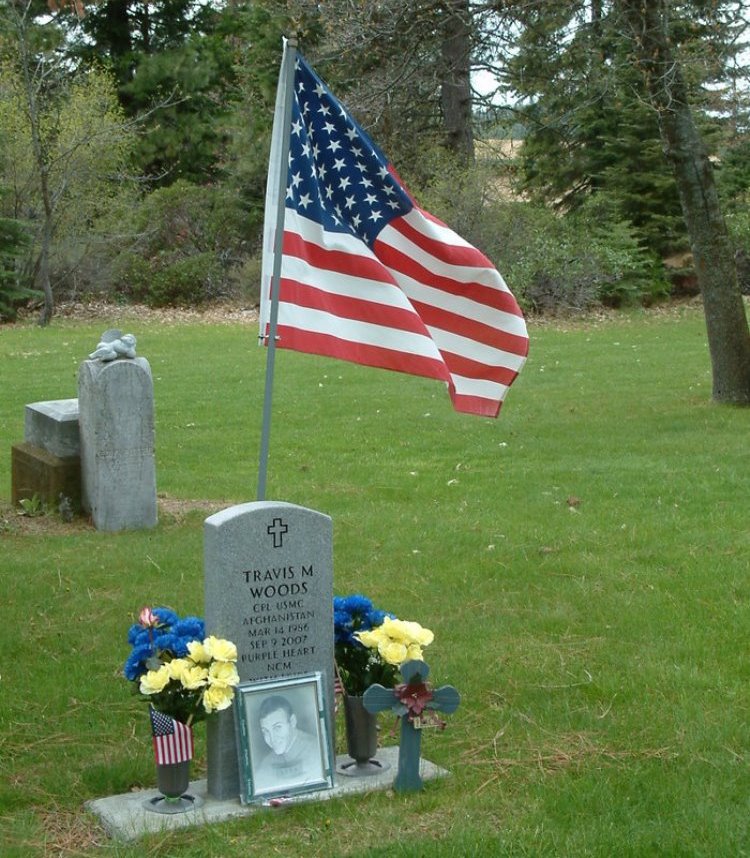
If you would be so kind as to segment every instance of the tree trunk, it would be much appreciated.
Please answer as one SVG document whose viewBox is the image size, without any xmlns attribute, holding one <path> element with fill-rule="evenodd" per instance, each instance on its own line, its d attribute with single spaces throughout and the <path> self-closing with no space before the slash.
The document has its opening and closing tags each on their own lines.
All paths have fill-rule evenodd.
<svg viewBox="0 0 750 858">
<path fill-rule="evenodd" d="M 40 253 L 35 268 L 35 287 L 41 290 L 44 296 L 44 301 L 38 321 L 39 326 L 45 326 L 49 324 L 54 313 L 54 299 L 49 274 L 49 254 L 51 243 L 51 230 L 47 227 L 49 222 L 45 221 L 42 232 Z"/>
<path fill-rule="evenodd" d="M 667 0 L 618 0 L 634 38 L 638 64 L 643 72 L 651 102 L 658 114 L 661 136 L 666 156 L 674 172 L 683 214 L 689 234 L 696 273 L 703 301 L 713 379 L 712 395 L 716 401 L 746 405 L 750 404 L 750 331 L 738 283 L 734 256 L 720 205 L 712 167 L 689 105 L 687 89 L 681 68 L 673 53 L 669 36 L 669 5 Z"/>
<path fill-rule="evenodd" d="M 468 0 L 445 0 L 445 22 L 442 40 L 442 63 L 441 102 L 447 145 L 466 165 L 474 162 L 474 147 L 471 86 L 470 80 L 471 32 L 471 19 Z"/>
<path fill-rule="evenodd" d="M 14 20 L 24 86 L 25 103 L 31 134 L 33 159 L 36 167 L 43 210 L 40 249 L 33 271 L 34 279 L 33 286 L 43 292 L 44 302 L 38 322 L 42 326 L 49 324 L 54 312 L 54 299 L 49 276 L 49 254 L 54 231 L 54 207 L 49 185 L 49 170 L 43 136 L 41 113 L 38 98 L 44 84 L 44 66 L 35 60 L 29 43 L 29 24 L 31 13 L 31 0 L 26 0 L 23 5 L 14 10 L 16 14 Z"/>
</svg>

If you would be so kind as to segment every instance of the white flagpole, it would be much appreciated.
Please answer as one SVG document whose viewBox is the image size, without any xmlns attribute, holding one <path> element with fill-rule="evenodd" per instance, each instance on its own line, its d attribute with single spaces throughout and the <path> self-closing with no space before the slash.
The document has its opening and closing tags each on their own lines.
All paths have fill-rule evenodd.
<svg viewBox="0 0 750 858">
<path fill-rule="evenodd" d="M 290 143 L 294 74 L 296 55 L 296 39 L 285 40 L 276 102 L 269 168 L 265 215 L 266 220 L 275 213 L 269 210 L 269 201 L 276 195 L 275 228 L 273 235 L 273 262 L 270 286 L 270 308 L 266 371 L 257 494 L 257 500 L 265 500 L 271 417 L 273 383 L 276 347 L 280 274 L 282 258 L 283 234 L 288 162 Z M 261 343 L 265 335 L 266 318 L 263 309 L 267 279 L 264 275 L 261 286 L 263 292 L 261 302 L 260 337 Z M 273 175 L 278 168 L 278 177 Z M 264 240 L 264 254 L 266 249 Z"/>
</svg>

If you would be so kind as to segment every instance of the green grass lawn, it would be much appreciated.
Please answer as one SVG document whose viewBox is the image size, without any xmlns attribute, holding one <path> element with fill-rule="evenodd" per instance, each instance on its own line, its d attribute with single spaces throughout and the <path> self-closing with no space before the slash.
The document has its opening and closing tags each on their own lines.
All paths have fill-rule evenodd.
<svg viewBox="0 0 750 858">
<path fill-rule="evenodd" d="M 407 797 L 385 792 L 294 808 L 122 845 L 109 840 L 83 802 L 155 784 L 147 716 L 120 675 L 127 627 L 143 604 L 168 604 L 182 613 L 203 613 L 202 524 L 206 515 L 223 506 L 255 499 L 265 364 L 252 325 L 164 324 L 123 314 L 87 323 L 61 319 L 44 331 L 29 324 L 0 327 L 0 568 L 0 855 L 339 856 L 737 856 L 750 854 L 750 560 L 748 410 L 712 405 L 709 361 L 701 310 L 687 307 L 667 313 L 636 312 L 585 324 L 531 326 L 531 356 L 496 421 L 455 414 L 440 383 L 289 352 L 278 354 L 267 497 L 321 509 L 334 519 L 335 592 L 363 591 L 381 606 L 433 629 L 436 641 L 427 652 L 434 682 L 455 684 L 463 698 L 445 733 L 425 735 L 422 752 L 453 775 Z M 77 368 L 106 328 L 116 326 L 134 333 L 154 376 L 158 489 L 164 508 L 154 531 L 107 534 L 45 518 L 24 526 L 10 506 L 10 445 L 22 441 L 25 403 L 76 396 Z M 199 727 L 194 777 L 205 773 L 204 729 Z"/>
</svg>

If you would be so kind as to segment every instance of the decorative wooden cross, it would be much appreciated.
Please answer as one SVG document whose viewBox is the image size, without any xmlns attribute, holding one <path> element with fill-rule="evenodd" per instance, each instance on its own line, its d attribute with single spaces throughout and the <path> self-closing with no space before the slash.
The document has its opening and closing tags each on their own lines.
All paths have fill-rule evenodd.
<svg viewBox="0 0 750 858">
<path fill-rule="evenodd" d="M 399 669 L 406 683 L 392 688 L 387 688 L 377 684 L 369 687 L 364 693 L 363 704 L 366 710 L 373 713 L 390 709 L 400 717 L 401 725 L 398 771 L 394 783 L 394 791 L 399 792 L 418 791 L 423 785 L 420 775 L 421 739 L 421 729 L 426 726 L 445 726 L 434 713 L 439 712 L 449 714 L 457 710 L 461 697 L 454 687 L 446 686 L 433 690 L 425 683 L 430 669 L 424 661 L 412 660 L 403 664 Z"/>
</svg>

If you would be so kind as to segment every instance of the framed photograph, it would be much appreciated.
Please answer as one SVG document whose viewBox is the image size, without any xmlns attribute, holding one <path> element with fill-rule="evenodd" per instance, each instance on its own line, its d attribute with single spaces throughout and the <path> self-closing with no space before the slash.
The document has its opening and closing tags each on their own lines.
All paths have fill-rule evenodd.
<svg viewBox="0 0 750 858">
<path fill-rule="evenodd" d="M 235 708 L 242 803 L 261 802 L 275 797 L 290 796 L 304 792 L 333 788 L 331 741 L 324 702 L 322 673 L 317 672 L 298 676 L 242 683 L 236 689 Z"/>
</svg>

